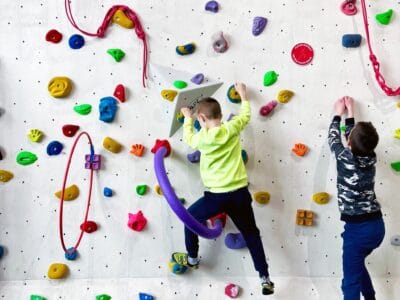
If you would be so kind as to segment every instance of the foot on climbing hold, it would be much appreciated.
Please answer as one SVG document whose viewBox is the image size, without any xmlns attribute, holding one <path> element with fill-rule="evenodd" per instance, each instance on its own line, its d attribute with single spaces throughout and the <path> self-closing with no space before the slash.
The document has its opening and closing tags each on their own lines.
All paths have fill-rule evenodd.
<svg viewBox="0 0 400 300">
<path fill-rule="evenodd" d="M 400 172 L 400 161 L 395 162 L 391 163 L 391 165 L 392 169 L 396 171 L 396 172 Z"/>
<path fill-rule="evenodd" d="M 60 98 L 67 97 L 70 93 L 72 89 L 72 82 L 68 77 L 62 76 L 60 77 L 55 77 L 50 80 L 48 84 L 48 90 L 51 96 L 56 98 Z"/>
<path fill-rule="evenodd" d="M 341 11 L 345 14 L 351 16 L 351 15 L 355 15 L 357 12 L 357 8 L 355 4 L 356 2 L 356 0 L 345 0 L 340 6 Z"/>
<path fill-rule="evenodd" d="M 155 154 L 159 148 L 164 147 L 168 150 L 167 151 L 164 157 L 168 157 L 171 153 L 171 147 L 168 141 L 169 140 L 162 140 L 156 139 L 156 140 L 155 144 L 151 150 L 151 152 Z"/>
<path fill-rule="evenodd" d="M 108 49 L 107 52 L 109 54 L 114 58 L 116 62 L 120 62 L 123 58 L 125 55 L 124 51 L 120 50 L 122 49 L 116 48 L 112 48 L 114 49 Z"/>
<path fill-rule="evenodd" d="M 78 34 L 75 34 L 70 37 L 68 42 L 71 49 L 79 49 L 83 47 L 85 43 L 84 37 L 83 36 Z"/>
<path fill-rule="evenodd" d="M 46 150 L 47 154 L 51 156 L 60 154 L 63 148 L 63 144 L 62 144 L 58 141 L 53 141 L 49 143 Z"/>
<path fill-rule="evenodd" d="M 298 144 L 295 144 L 292 150 L 297 156 L 304 156 L 308 150 L 308 147 L 304 144 L 300 143 L 296 143 Z"/>
<path fill-rule="evenodd" d="M 196 150 L 195 152 L 187 154 L 187 159 L 192 163 L 198 163 L 200 161 L 201 153 L 199 150 Z"/>
<path fill-rule="evenodd" d="M 241 98 L 239 94 L 236 90 L 234 85 L 231 85 L 228 90 L 227 92 L 227 96 L 229 100 L 231 102 L 236 104 L 241 102 Z"/>
<path fill-rule="evenodd" d="M 13 178 L 13 173 L 10 172 L 6 170 L 0 169 L 0 182 L 4 182 L 5 183 L 9 181 Z"/>
<path fill-rule="evenodd" d="M 348 48 L 355 48 L 360 46 L 362 38 L 360 34 L 346 34 L 342 36 L 342 46 Z"/>
<path fill-rule="evenodd" d="M 120 102 L 124 102 L 126 101 L 125 94 L 125 88 L 122 84 L 118 84 L 115 89 L 113 94 L 115 98 L 116 97 Z"/>
<path fill-rule="evenodd" d="M 99 294 L 101 295 L 96 295 L 96 300 L 110 300 L 111 298 L 112 297 L 106 294 Z"/>
<path fill-rule="evenodd" d="M 283 103 L 288 103 L 293 96 L 294 94 L 295 93 L 289 90 L 281 90 L 278 94 L 277 98 L 278 102 Z"/>
<path fill-rule="evenodd" d="M 152 295 L 140 292 L 139 293 L 139 300 L 154 300 L 154 297 Z"/>
<path fill-rule="evenodd" d="M 138 195 L 142 196 L 146 194 L 147 190 L 147 185 L 140 185 L 136 186 L 136 191 Z"/>
<path fill-rule="evenodd" d="M 246 247 L 247 246 L 242 234 L 240 233 L 228 233 L 226 236 L 224 241 L 227 248 L 232 249 L 241 249 Z"/>
<path fill-rule="evenodd" d="M 191 54 L 195 51 L 196 47 L 195 43 L 190 43 L 185 45 L 179 46 L 176 47 L 176 53 L 180 55 L 187 55 Z"/>
<path fill-rule="evenodd" d="M 229 46 L 228 47 L 228 43 L 224 36 L 222 31 L 219 31 L 212 36 L 212 45 L 214 50 L 219 53 L 223 53 L 227 51 Z"/>
<path fill-rule="evenodd" d="M 130 153 L 136 156 L 140 157 L 142 156 L 145 149 L 145 147 L 143 145 L 139 144 L 135 144 L 131 146 L 131 148 Z"/>
<path fill-rule="evenodd" d="M 161 96 L 165 99 L 172 102 L 176 96 L 177 95 L 177 91 L 173 90 L 162 90 L 161 92 Z"/>
<path fill-rule="evenodd" d="M 268 21 L 267 18 L 259 16 L 255 16 L 253 20 L 252 34 L 255 36 L 257 36 L 262 33 L 266 26 Z"/>
<path fill-rule="evenodd" d="M 195 83 L 195 84 L 199 85 L 203 82 L 204 78 L 204 74 L 200 73 L 197 74 L 191 78 L 191 82 Z"/>
<path fill-rule="evenodd" d="M 38 159 L 36 155 L 33 153 L 26 151 L 22 151 L 17 155 L 16 160 L 16 162 L 21 165 L 28 165 L 32 164 Z"/>
<path fill-rule="evenodd" d="M 100 98 L 99 111 L 99 115 L 100 113 L 99 119 L 102 121 L 109 123 L 113 121 L 115 117 L 116 113 L 118 107 L 117 102 L 114 97 L 105 97 L 101 99 Z"/>
<path fill-rule="evenodd" d="M 215 13 L 217 13 L 219 9 L 219 5 L 217 1 L 208 1 L 205 6 L 205 10 L 208 11 Z"/>
<path fill-rule="evenodd" d="M 74 184 L 64 189 L 64 200 L 67 201 L 71 201 L 75 199 L 79 196 L 79 189 L 77 185 Z M 62 194 L 62 190 L 55 192 L 55 196 L 60 199 L 61 199 Z"/>
<path fill-rule="evenodd" d="M 55 29 L 51 29 L 53 30 L 48 31 L 45 37 L 46 41 L 54 43 L 58 43 L 60 42 L 62 38 L 62 34 L 56 30 Z"/>
<path fill-rule="evenodd" d="M 63 134 L 67 137 L 73 137 L 80 128 L 78 125 L 67 124 L 63 126 L 62 129 Z"/>
<path fill-rule="evenodd" d="M 80 225 L 80 229 L 85 232 L 87 233 L 91 233 L 96 231 L 98 228 L 96 222 L 87 220 L 89 221 L 86 221 Z"/>
<path fill-rule="evenodd" d="M 267 117 L 265 116 L 267 116 L 274 110 L 277 105 L 277 101 L 273 100 L 269 102 L 266 105 L 261 107 L 259 112 L 261 116 Z"/>
<path fill-rule="evenodd" d="M 87 115 L 91 112 L 92 108 L 93 107 L 89 104 L 84 104 L 80 105 L 74 106 L 74 111 L 81 115 Z"/>
<path fill-rule="evenodd" d="M 139 232 L 143 230 L 147 223 L 147 219 L 144 216 L 141 210 L 139 210 L 137 214 L 134 214 L 128 213 L 128 227 L 134 230 L 135 231 L 139 231 Z"/>
<path fill-rule="evenodd" d="M 329 202 L 330 196 L 328 193 L 324 192 L 317 192 L 319 193 L 315 193 L 312 198 L 315 203 L 320 204 L 325 204 Z"/>
<path fill-rule="evenodd" d="M 117 10 L 116 10 L 112 18 L 112 22 L 121 26 L 127 29 L 131 29 L 134 28 L 135 25 L 133 21 L 120 9 L 119 9 Z"/>
<path fill-rule="evenodd" d="M 68 268 L 66 264 L 58 263 L 55 263 L 51 264 L 48 270 L 48 277 L 51 279 L 59 279 L 63 278 L 67 275 L 68 269 Z"/>
<path fill-rule="evenodd" d="M 379 14 L 378 13 L 375 17 L 378 22 L 383 25 L 388 25 L 390 23 L 393 12 L 392 8 L 391 10 L 390 8 L 389 10 L 383 13 Z"/>
<path fill-rule="evenodd" d="M 122 147 L 122 145 L 113 139 L 109 137 L 105 137 L 103 141 L 103 147 L 107 150 L 113 153 L 118 153 L 121 151 Z"/>
<path fill-rule="evenodd" d="M 226 295 L 231 298 L 236 298 L 238 296 L 240 289 L 240 287 L 238 285 L 231 283 L 225 287 L 225 295 Z"/>
<path fill-rule="evenodd" d="M 69 247 L 71 248 L 68 248 L 64 255 L 67 260 L 74 260 L 76 259 L 78 255 L 78 250 L 73 247 Z"/>
<path fill-rule="evenodd" d="M 33 142 L 40 142 L 43 136 L 43 133 L 38 129 L 32 129 L 29 131 L 28 138 Z"/>
<path fill-rule="evenodd" d="M 264 191 L 262 191 L 254 193 L 253 197 L 256 202 L 260 204 L 265 204 L 269 203 L 270 199 L 270 194 L 268 192 Z"/>
<path fill-rule="evenodd" d="M 278 74 L 274 71 L 272 70 L 265 73 L 264 76 L 263 82 L 264 86 L 270 86 L 274 84 L 277 81 L 279 74 Z"/>
<path fill-rule="evenodd" d="M 181 80 L 177 80 L 173 82 L 173 85 L 178 89 L 182 89 L 187 87 L 187 83 L 185 81 Z"/>
</svg>

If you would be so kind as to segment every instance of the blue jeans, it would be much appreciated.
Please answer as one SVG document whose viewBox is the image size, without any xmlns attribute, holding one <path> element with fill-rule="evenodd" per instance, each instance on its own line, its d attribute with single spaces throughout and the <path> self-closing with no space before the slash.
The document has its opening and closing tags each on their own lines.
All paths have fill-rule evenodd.
<svg viewBox="0 0 400 300">
<path fill-rule="evenodd" d="M 377 219 L 360 223 L 346 223 L 342 234 L 343 242 L 343 272 L 342 289 L 344 297 L 344 300 L 360 300 L 360 291 L 366 300 L 375 300 L 375 292 L 367 269 L 365 265 L 365 258 L 375 249 L 380 245 L 383 240 L 385 233 L 385 226 L 382 218 Z"/>
<path fill-rule="evenodd" d="M 262 242 L 260 236 L 260 232 L 256 225 L 253 210 L 251 205 L 252 199 L 247 187 L 245 187 L 235 191 L 223 193 L 213 193 L 206 191 L 203 197 L 191 205 L 188 209 L 192 216 L 200 222 L 204 223 L 212 217 L 224 212 L 230 217 L 243 236 L 252 257 L 254 265 L 260 276 L 269 276 L 267 263 Z M 198 235 L 185 226 L 185 242 L 187 251 L 189 256 L 194 258 L 198 256 L 199 244 Z"/>
</svg>

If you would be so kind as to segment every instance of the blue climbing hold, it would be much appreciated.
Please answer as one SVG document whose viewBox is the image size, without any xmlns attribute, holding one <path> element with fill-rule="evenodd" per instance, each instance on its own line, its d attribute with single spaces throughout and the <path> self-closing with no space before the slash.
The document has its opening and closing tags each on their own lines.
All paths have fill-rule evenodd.
<svg viewBox="0 0 400 300">
<path fill-rule="evenodd" d="M 105 122 L 111 122 L 114 120 L 118 106 L 117 107 L 117 102 L 115 98 L 111 97 L 105 97 L 100 100 L 99 109 L 100 115 L 99 119 Z"/>
<path fill-rule="evenodd" d="M 78 252 L 75 248 L 75 252 L 74 249 L 74 247 L 71 247 L 67 249 L 67 252 L 65 252 L 65 258 L 68 260 L 75 260 L 77 258 Z"/>
<path fill-rule="evenodd" d="M 194 124 L 194 128 L 198 131 L 200 131 L 201 127 L 200 122 L 197 120 L 195 120 Z"/>
<path fill-rule="evenodd" d="M 245 165 L 248 161 L 248 157 L 247 152 L 243 149 L 242 148 L 241 155 L 244 163 Z"/>
<path fill-rule="evenodd" d="M 154 297 L 152 295 L 140 292 L 139 293 L 139 300 L 154 300 Z"/>
<path fill-rule="evenodd" d="M 204 74 L 200 73 L 197 74 L 191 78 L 191 82 L 195 83 L 195 84 L 199 85 L 203 82 L 204 78 Z"/>
<path fill-rule="evenodd" d="M 362 38 L 360 34 L 344 34 L 342 38 L 342 45 L 347 48 L 355 48 L 360 46 Z"/>
<path fill-rule="evenodd" d="M 84 37 L 83 36 L 78 34 L 73 34 L 69 39 L 69 44 L 70 48 L 75 49 L 79 49 L 83 47 L 85 43 Z"/>
<path fill-rule="evenodd" d="M 104 187 L 103 193 L 105 197 L 112 197 L 113 195 L 113 193 L 112 189 L 108 188 L 109 187 Z"/>
<path fill-rule="evenodd" d="M 4 253 L 4 247 L 2 246 L 0 246 L 0 259 L 3 257 Z"/>
<path fill-rule="evenodd" d="M 217 13 L 219 9 L 219 5 L 217 1 L 208 1 L 205 6 L 205 10 L 208 11 L 215 13 Z"/>
<path fill-rule="evenodd" d="M 60 142 L 56 141 L 53 141 L 49 143 L 47 147 L 47 154 L 51 156 L 52 155 L 56 155 L 60 154 L 63 148 L 63 146 Z"/>
<path fill-rule="evenodd" d="M 187 156 L 188 160 L 192 163 L 196 163 L 200 161 L 201 153 L 199 150 L 196 150 L 195 152 L 187 154 Z"/>
<path fill-rule="evenodd" d="M 224 241 L 227 248 L 232 249 L 239 249 L 243 248 L 247 246 L 242 234 L 240 233 L 228 233 L 225 238 L 225 241 Z"/>
</svg>

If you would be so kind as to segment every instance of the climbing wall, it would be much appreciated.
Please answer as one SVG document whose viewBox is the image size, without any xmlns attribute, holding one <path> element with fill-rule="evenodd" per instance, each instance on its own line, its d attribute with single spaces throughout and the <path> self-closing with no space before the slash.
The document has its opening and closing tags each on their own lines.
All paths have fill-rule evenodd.
<svg viewBox="0 0 400 300">
<path fill-rule="evenodd" d="M 63 1 L 32 0 L 28 1 L 1 1 L 0 6 L 0 92 L 0 169 L 12 172 L 14 177 L 6 183 L 0 182 L 0 244 L 5 251 L 0 261 L 1 299 L 27 299 L 32 293 L 51 299 L 93 299 L 100 294 L 109 294 L 114 299 L 137 299 L 141 290 L 160 299 L 224 299 L 224 286 L 231 282 L 241 286 L 241 299 L 261 299 L 258 279 L 247 249 L 231 250 L 224 245 L 224 235 L 237 231 L 230 219 L 219 239 L 200 241 L 201 269 L 181 275 L 172 274 L 167 267 L 171 252 L 184 250 L 183 226 L 163 198 L 154 191 L 157 184 L 151 151 L 156 139 L 169 139 L 173 150 L 165 162 L 169 178 L 177 195 L 186 199 L 186 207 L 200 197 L 203 191 L 198 166 L 187 161 L 187 154 L 194 152 L 182 142 L 182 128 L 170 137 L 172 103 L 160 96 L 161 89 L 175 89 L 172 82 L 155 75 L 154 64 L 191 74 L 204 73 L 206 80 L 224 83 L 213 95 L 221 102 L 225 118 L 239 111 L 238 105 L 228 101 L 227 90 L 236 81 L 246 82 L 252 109 L 252 120 L 242 134 L 242 144 L 248 155 L 247 167 L 251 192 L 267 191 L 270 195 L 269 204 L 252 203 L 276 287 L 274 299 L 341 299 L 341 234 L 344 223 L 340 222 L 335 193 L 336 175 L 335 164 L 327 146 L 327 130 L 332 117 L 334 101 L 344 95 L 353 96 L 356 102 L 356 120 L 371 120 L 379 132 L 376 190 L 384 214 L 386 235 L 383 245 L 366 260 L 380 299 L 400 299 L 400 248 L 391 244 L 391 237 L 400 234 L 400 206 L 397 195 L 399 175 L 390 167 L 391 163 L 400 160 L 400 141 L 393 136 L 399 125 L 398 97 L 386 97 L 376 83 L 369 60 L 359 2 L 357 15 L 347 16 L 340 11 L 340 1 L 220 1 L 219 13 L 204 10 L 206 1 L 130 1 L 126 4 L 137 13 L 148 38 L 150 67 L 147 89 L 142 86 L 142 57 L 143 45 L 134 32 L 114 24 L 108 28 L 104 38 L 84 36 L 85 44 L 81 49 L 70 49 L 68 39 L 78 33 L 66 19 Z M 65 260 L 59 236 L 59 199 L 53 194 L 62 188 L 64 173 L 75 137 L 64 137 L 62 130 L 64 124 L 75 124 L 91 135 L 96 153 L 102 156 L 102 168 L 94 173 L 89 219 L 97 222 L 98 230 L 82 237 L 76 261 Z M 371 40 L 388 84 L 400 85 L 400 63 L 398 37 L 400 7 L 396 1 L 379 0 L 368 3 Z M 77 242 L 84 217 L 89 190 L 90 171 L 84 168 L 86 154 L 91 153 L 86 138 L 82 137 L 76 146 L 66 186 L 76 184 L 81 192 L 77 199 L 63 204 L 63 237 L 68 248 Z M 108 9 L 119 1 L 71 1 L 75 22 L 88 32 L 96 32 Z M 126 88 L 126 102 L 118 102 L 115 119 L 110 123 L 99 120 L 99 99 L 112 96 L 118 83 Z M 72 92 L 65 98 L 53 98 L 48 91 L 48 82 L 58 75 L 72 79 Z M 292 48 L 299 43 L 307 43 L 313 48 L 314 58 L 308 65 L 297 65 L 291 58 Z M 293 91 L 294 95 L 288 103 L 278 103 L 273 112 L 265 117 L 258 111 L 285 89 Z M 67 277 L 61 280 L 48 279 L 47 270 L 52 263 L 66 263 L 69 269 Z M 128 227 L 128 214 L 142 211 L 148 222 L 143 231 L 135 231 Z M 221 30 L 230 46 L 225 53 L 216 53 L 212 46 L 212 35 Z M 314 211 L 313 226 L 296 225 L 297 209 Z M 347 48 L 342 46 L 342 35 L 362 34 L 361 47 Z M 255 16 L 267 17 L 268 24 L 259 36 L 252 35 L 252 23 Z M 20 151 L 34 152 L 38 159 L 26 167 L 15 162 Z M 110 137 L 123 146 L 119 153 L 111 153 L 102 146 L 105 137 Z M 385 26 L 376 22 L 374 16 L 390 8 L 394 10 L 391 22 Z M 327 192 L 332 196 L 328 204 L 320 205 L 311 200 L 315 192 Z M 60 141 L 64 147 L 59 155 L 47 155 L 46 148 L 51 141 Z M 174 49 L 192 42 L 197 46 L 193 54 L 181 56 Z M 60 43 L 46 42 L 45 35 L 52 28 L 63 34 Z M 264 73 L 274 70 L 280 76 L 270 87 L 263 84 Z M 296 143 L 306 144 L 309 149 L 304 157 L 296 156 L 291 150 Z M 109 48 L 123 50 L 126 56 L 118 63 L 106 52 Z M 31 129 L 38 129 L 44 134 L 40 142 L 32 142 L 27 136 Z M 81 115 L 75 112 L 74 107 L 82 104 L 92 104 L 91 114 Z M 146 146 L 140 158 L 129 153 L 133 144 Z M 113 189 L 113 197 L 104 197 L 104 186 Z M 139 196 L 136 187 L 147 185 L 147 192 Z"/>
</svg>

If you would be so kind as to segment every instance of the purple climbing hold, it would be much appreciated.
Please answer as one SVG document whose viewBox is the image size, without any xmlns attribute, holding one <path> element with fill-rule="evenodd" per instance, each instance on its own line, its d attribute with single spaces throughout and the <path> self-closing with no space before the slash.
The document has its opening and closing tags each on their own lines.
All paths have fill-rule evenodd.
<svg viewBox="0 0 400 300">
<path fill-rule="evenodd" d="M 204 75 L 201 73 L 196 74 L 193 78 L 192 76 L 191 81 L 192 82 L 196 84 L 199 85 L 203 82 L 204 78 Z"/>
<path fill-rule="evenodd" d="M 205 10 L 208 11 L 215 13 L 217 13 L 219 9 L 219 5 L 217 1 L 208 1 L 205 6 Z"/>
<path fill-rule="evenodd" d="M 236 116 L 235 114 L 231 113 L 230 113 L 227 119 L 228 123 L 231 119 L 232 121 L 232 118 Z"/>
<path fill-rule="evenodd" d="M 228 233 L 225 238 L 225 244 L 227 248 L 232 249 L 240 249 L 246 247 L 246 243 L 241 233 Z"/>
<path fill-rule="evenodd" d="M 188 160 L 192 163 L 196 163 L 200 161 L 201 153 L 199 150 L 196 151 L 192 153 L 189 153 L 187 156 Z"/>
<path fill-rule="evenodd" d="M 219 31 L 212 36 L 212 45 L 214 50 L 219 53 L 223 53 L 227 51 L 229 46 L 227 41 L 223 35 L 223 31 Z"/>
<path fill-rule="evenodd" d="M 264 17 L 263 17 L 258 16 L 253 19 L 252 35 L 257 36 L 262 33 L 265 28 L 267 24 L 268 20 Z"/>
</svg>

